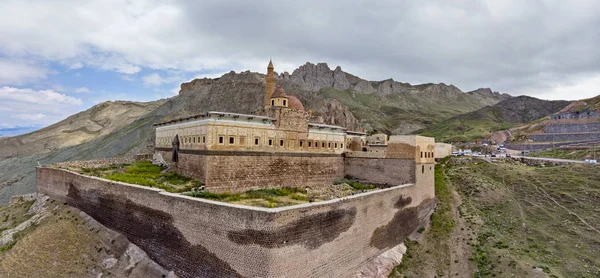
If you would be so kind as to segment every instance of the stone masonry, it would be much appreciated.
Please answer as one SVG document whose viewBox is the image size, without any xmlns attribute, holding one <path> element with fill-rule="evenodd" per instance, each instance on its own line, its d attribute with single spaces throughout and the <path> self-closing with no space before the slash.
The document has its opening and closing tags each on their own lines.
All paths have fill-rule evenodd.
<svg viewBox="0 0 600 278">
<path fill-rule="evenodd" d="M 156 189 L 110 181 L 94 177 L 85 176 L 63 169 L 37 167 L 37 191 L 63 201 L 87 213 L 104 225 L 122 233 L 133 243 L 144 249 L 152 259 L 167 269 L 172 269 L 180 277 L 352 277 L 377 256 L 401 244 L 410 233 L 419 227 L 433 209 L 435 202 L 432 188 L 410 184 L 364 193 L 341 199 L 274 209 L 250 207 L 217 202 L 169 193 Z"/>
</svg>

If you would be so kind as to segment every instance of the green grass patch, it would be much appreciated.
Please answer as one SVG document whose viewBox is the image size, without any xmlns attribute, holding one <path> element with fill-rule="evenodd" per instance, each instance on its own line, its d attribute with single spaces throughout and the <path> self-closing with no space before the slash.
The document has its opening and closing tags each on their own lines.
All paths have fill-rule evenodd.
<svg viewBox="0 0 600 278">
<path fill-rule="evenodd" d="M 348 179 L 340 179 L 342 180 L 337 180 L 332 183 L 335 184 L 347 184 L 351 187 L 356 190 L 369 190 L 374 189 L 377 187 L 375 185 L 371 184 L 366 184 L 368 185 L 363 184 L 356 180 Z"/>
<path fill-rule="evenodd" d="M 187 196 L 227 202 L 242 202 L 245 204 L 271 208 L 298 204 L 289 200 L 295 200 L 299 203 L 308 202 L 309 198 L 305 189 L 294 187 L 275 188 L 252 190 L 240 193 L 232 193 L 226 192 L 222 193 L 218 193 L 206 191 L 189 192 L 183 193 Z"/>
<path fill-rule="evenodd" d="M 168 192 L 175 193 L 188 192 L 193 188 L 201 186 L 201 182 L 178 174 L 173 172 L 167 173 L 161 173 L 167 168 L 152 164 L 150 161 L 139 161 L 132 165 L 128 164 L 116 164 L 101 168 L 81 168 L 80 173 L 87 175 L 96 176 L 110 180 L 162 189 Z"/>
</svg>

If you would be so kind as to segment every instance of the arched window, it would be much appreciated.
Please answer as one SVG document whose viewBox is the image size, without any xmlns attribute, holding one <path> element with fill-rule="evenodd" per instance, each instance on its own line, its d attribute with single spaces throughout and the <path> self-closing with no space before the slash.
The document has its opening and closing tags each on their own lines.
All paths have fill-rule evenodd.
<svg viewBox="0 0 600 278">
<path fill-rule="evenodd" d="M 275 101 L 273 98 L 271 101 L 271 105 L 274 106 L 275 106 Z"/>
</svg>

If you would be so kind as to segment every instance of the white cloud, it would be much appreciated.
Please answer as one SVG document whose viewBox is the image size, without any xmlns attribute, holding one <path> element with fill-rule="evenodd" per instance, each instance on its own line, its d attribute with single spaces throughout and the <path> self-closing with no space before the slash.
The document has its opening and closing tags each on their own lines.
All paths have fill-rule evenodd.
<svg viewBox="0 0 600 278">
<path fill-rule="evenodd" d="M 277 72 L 290 71 L 305 62 L 328 62 L 331 66 L 339 65 L 346 70 L 361 77 L 376 80 L 392 77 L 399 81 L 452 83 L 465 90 L 483 87 L 519 93 L 528 88 L 539 88 L 554 80 L 534 78 L 542 71 L 571 77 L 586 73 L 600 73 L 600 56 L 596 54 L 600 39 L 600 5 L 591 0 L 570 2 L 556 1 L 457 1 L 431 0 L 424 4 L 419 1 L 379 1 L 376 6 L 368 1 L 347 5 L 342 1 L 298 1 L 287 3 L 285 9 L 268 2 L 237 1 L 101 0 L 75 1 L 32 0 L 28 1 L 3 1 L 0 11 L 0 38 L 7 38 L 0 45 L 0 55 L 19 58 L 32 57 L 37 61 L 56 62 L 76 68 L 81 65 L 133 75 L 144 69 L 190 72 L 226 69 L 264 71 L 269 57 L 273 57 Z M 46 78 L 46 72 L 32 69 L 35 65 L 15 72 L 0 71 L 0 84 L 23 84 L 23 80 Z M 169 83 L 155 77 L 148 78 L 147 86 Z M 529 93 L 540 96 L 546 92 L 538 89 Z M 69 16 L 55 16 L 69 12 Z"/>
<path fill-rule="evenodd" d="M 4 59 L 0 58 L 0 85 L 18 85 L 47 78 L 47 70 L 43 67 L 33 63 L 20 60 L 14 60 Z"/>
<path fill-rule="evenodd" d="M 75 62 L 77 63 L 74 63 L 69 66 L 69 70 L 74 70 L 82 68 L 84 66 L 83 63 L 79 62 Z"/>
<path fill-rule="evenodd" d="M 36 90 L 28 88 L 18 88 L 5 86 L 0 88 L 0 125 L 15 125 L 19 126 L 26 125 L 45 125 L 54 123 L 61 120 L 78 111 L 83 102 L 79 99 L 50 90 Z"/>
<path fill-rule="evenodd" d="M 73 91 L 76 93 L 90 93 L 91 91 L 86 87 L 80 87 L 78 88 L 77 88 Z"/>
<path fill-rule="evenodd" d="M 161 76 L 157 73 L 153 73 L 142 77 L 142 80 L 146 86 L 160 86 L 163 84 L 173 83 L 181 80 L 182 78 L 177 76 L 163 77 Z"/>
</svg>

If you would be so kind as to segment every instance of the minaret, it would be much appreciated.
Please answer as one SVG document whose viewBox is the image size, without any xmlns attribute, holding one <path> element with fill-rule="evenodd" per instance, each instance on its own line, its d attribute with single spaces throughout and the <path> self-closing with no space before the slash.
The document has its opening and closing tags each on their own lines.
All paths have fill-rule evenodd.
<svg viewBox="0 0 600 278">
<path fill-rule="evenodd" d="M 269 109 L 271 107 L 270 102 L 270 100 L 275 88 L 275 80 L 274 69 L 272 61 L 270 59 L 267 69 L 267 73 L 265 77 L 266 83 L 265 95 L 264 102 L 265 109 Z"/>
</svg>

